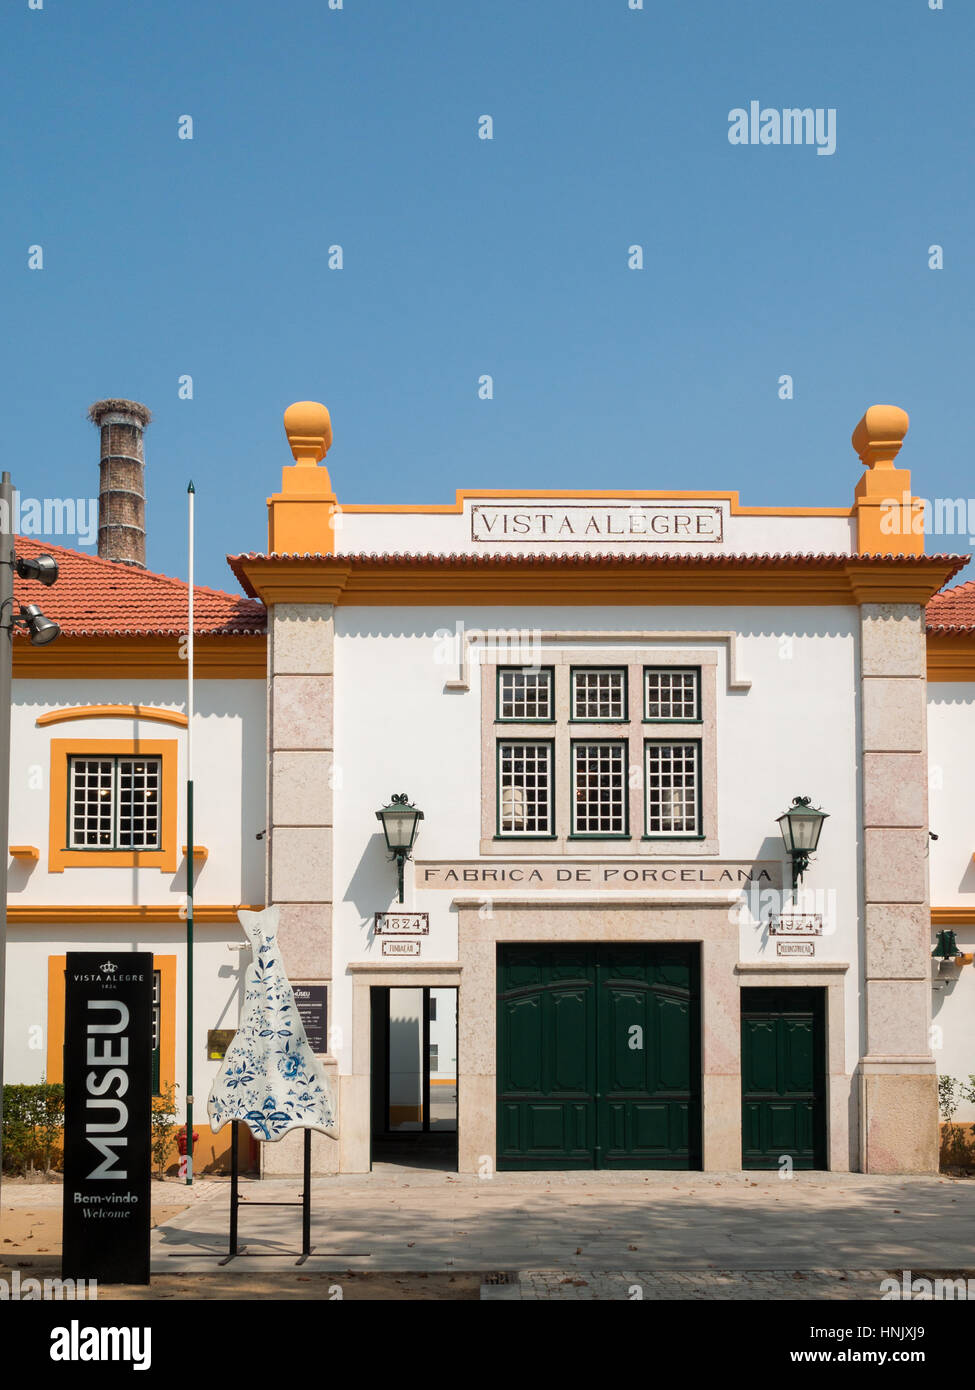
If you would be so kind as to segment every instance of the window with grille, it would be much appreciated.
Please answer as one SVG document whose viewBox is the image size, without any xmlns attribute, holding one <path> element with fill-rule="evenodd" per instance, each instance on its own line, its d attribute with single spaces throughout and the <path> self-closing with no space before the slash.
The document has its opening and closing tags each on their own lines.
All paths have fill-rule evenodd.
<svg viewBox="0 0 975 1390">
<path fill-rule="evenodd" d="M 438 1069 L 439 1044 L 430 1043 L 429 1046 L 429 1068 L 430 1072 L 436 1072 Z"/>
<path fill-rule="evenodd" d="M 627 829 L 626 742 L 573 742 L 572 749 L 573 790 L 573 817 L 572 834 L 577 835 L 626 835 Z"/>
<path fill-rule="evenodd" d="M 498 719 L 514 721 L 550 721 L 554 716 L 553 687 L 553 672 L 551 668 L 531 669 L 501 668 L 498 673 Z"/>
<path fill-rule="evenodd" d="M 687 836 L 700 834 L 700 744 L 696 742 L 662 742 L 646 744 L 646 761 L 647 834 L 651 836 L 683 835 Z"/>
<path fill-rule="evenodd" d="M 700 721 L 700 671 L 696 668 L 647 668 L 645 672 L 645 718 L 649 720 L 670 721 L 687 720 Z"/>
<path fill-rule="evenodd" d="M 626 680 L 626 669 L 573 669 L 572 674 L 572 719 L 577 720 L 604 721 L 624 721 L 627 717 Z"/>
<path fill-rule="evenodd" d="M 553 788 L 552 747 L 551 743 L 501 742 L 498 747 L 499 805 L 498 829 L 501 836 L 549 836 L 553 830 Z"/>
<path fill-rule="evenodd" d="M 162 760 L 158 758 L 114 757 L 72 757 L 69 761 L 70 780 L 69 849 L 156 850 L 161 848 L 160 799 Z"/>
</svg>

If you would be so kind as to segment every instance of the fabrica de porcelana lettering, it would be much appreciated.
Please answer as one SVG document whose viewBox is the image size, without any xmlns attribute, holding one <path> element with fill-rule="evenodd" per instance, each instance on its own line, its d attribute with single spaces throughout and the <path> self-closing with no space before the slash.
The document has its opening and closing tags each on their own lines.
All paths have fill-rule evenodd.
<svg viewBox="0 0 975 1390">
<path fill-rule="evenodd" d="M 771 876 L 765 868 L 754 873 L 748 869 L 722 869 L 716 875 L 703 868 L 664 868 L 652 867 L 630 868 L 604 866 L 597 871 L 602 882 L 609 883 L 617 879 L 627 882 L 688 882 L 722 884 L 771 882 Z M 429 883 L 438 875 L 443 874 L 443 882 L 470 883 L 528 882 L 545 883 L 545 874 L 538 868 L 492 868 L 479 866 L 461 869 L 422 868 L 425 883 Z M 586 868 L 555 868 L 555 882 L 591 883 L 593 870 Z"/>
</svg>

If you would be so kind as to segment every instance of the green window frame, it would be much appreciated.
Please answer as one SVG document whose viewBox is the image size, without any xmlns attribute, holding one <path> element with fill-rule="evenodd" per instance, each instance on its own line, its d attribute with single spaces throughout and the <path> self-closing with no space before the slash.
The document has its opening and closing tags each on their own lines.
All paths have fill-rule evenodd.
<svg viewBox="0 0 975 1390">
<path fill-rule="evenodd" d="M 570 741 L 571 797 L 571 816 L 570 839 L 629 839 L 629 763 L 627 739 L 574 739 Z M 611 809 L 607 818 L 612 821 L 619 819 L 620 829 L 607 828 L 579 829 L 580 793 L 584 794 L 586 807 L 599 807 L 599 795 L 603 790 L 614 791 L 612 779 L 619 775 L 617 810 Z M 586 765 L 580 772 L 580 754 L 587 757 Z M 604 750 L 610 750 L 610 757 L 598 755 Z M 614 807 L 614 799 L 610 799 L 610 807 Z M 593 814 L 587 810 L 587 820 Z M 618 761 L 618 768 L 612 765 Z"/>
<path fill-rule="evenodd" d="M 629 724 L 628 696 L 628 668 L 624 666 L 571 666 L 570 671 L 570 692 L 569 723 Z M 582 714 L 577 713 L 577 691 L 580 678 L 594 678 L 598 681 L 600 678 L 619 677 L 619 714 L 586 713 Z M 586 697 L 590 705 L 600 703 L 600 693 L 598 687 Z"/>
<path fill-rule="evenodd" d="M 496 838 L 515 841 L 555 839 L 555 740 L 510 738 L 497 740 L 496 790 L 497 800 L 496 825 Z M 506 800 L 505 791 L 518 788 L 516 783 L 510 782 L 508 788 L 503 785 L 505 777 L 512 778 L 518 773 L 524 780 L 520 819 L 525 821 L 538 820 L 537 810 L 529 804 L 530 794 L 539 790 L 538 782 L 529 780 L 541 776 L 547 794 L 545 804 L 545 829 L 504 829 L 505 818 L 513 822 L 517 819 L 518 797 L 513 794 Z M 543 764 L 534 756 L 535 750 L 546 750 Z M 513 765 L 520 760 L 526 764 L 520 770 Z M 511 750 L 522 750 L 520 755 Z"/>
<path fill-rule="evenodd" d="M 698 739 L 645 739 L 644 744 L 644 840 L 697 840 L 705 838 L 703 828 L 702 783 L 702 741 Z M 651 809 L 651 795 L 655 791 L 671 794 L 670 806 L 675 805 L 673 793 L 680 793 L 680 804 L 686 808 L 689 803 L 693 808 L 694 829 L 651 828 L 655 815 Z M 675 751 L 693 749 L 691 764 L 693 775 L 689 802 L 686 787 L 680 783 L 687 772 L 686 754 Z M 651 773 L 651 753 L 655 750 L 676 750 L 671 753 L 668 767 L 666 759 L 662 759 L 657 773 Z M 662 821 L 675 821 L 677 817 L 662 810 L 656 816 Z M 662 795 L 660 801 L 661 807 L 667 805 Z"/>
<path fill-rule="evenodd" d="M 495 723 L 533 724 L 551 724 L 555 722 L 555 689 L 554 666 L 529 667 L 499 666 L 496 671 L 496 703 Z M 520 678 L 525 679 L 534 677 L 543 678 L 547 689 L 547 714 L 541 715 L 536 713 L 504 714 L 505 700 L 504 684 L 507 679 Z M 533 701 L 523 698 L 522 702 L 527 711 Z M 522 695 L 528 695 L 526 689 Z"/>
<path fill-rule="evenodd" d="M 702 704 L 701 666 L 647 666 L 643 668 L 642 688 L 643 702 L 643 722 L 649 724 L 703 724 Z M 651 680 L 654 676 L 660 678 L 656 703 L 658 709 L 669 704 L 668 712 L 651 714 Z M 688 702 L 686 693 L 689 689 L 693 694 L 693 714 L 673 712 L 674 708 L 686 709 Z M 689 675 L 693 678 L 689 686 L 686 679 Z"/>
</svg>

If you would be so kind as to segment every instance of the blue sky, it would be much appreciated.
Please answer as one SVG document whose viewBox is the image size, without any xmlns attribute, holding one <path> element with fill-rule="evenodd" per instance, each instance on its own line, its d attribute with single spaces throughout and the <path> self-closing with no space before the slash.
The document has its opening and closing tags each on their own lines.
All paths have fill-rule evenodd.
<svg viewBox="0 0 975 1390">
<path fill-rule="evenodd" d="M 123 0 L 7 0 L 0 22 L 4 126 L 1 221 L 5 462 L 24 496 L 92 496 L 97 490 L 97 435 L 84 412 L 100 396 L 133 396 L 154 410 L 147 437 L 150 567 L 184 574 L 185 482 L 197 484 L 199 581 L 233 589 L 224 554 L 266 545 L 266 500 L 290 457 L 279 421 L 289 401 L 313 397 L 330 406 L 336 438 L 328 463 L 340 501 L 449 502 L 456 487 L 736 488 L 750 505 L 847 505 L 860 471 L 848 437 L 867 404 L 882 400 L 906 407 L 913 422 L 901 459 L 924 497 L 972 493 L 973 121 L 970 99 L 975 7 L 960 0 L 815 0 L 643 0 L 454 0 L 287 0 L 198 0 L 193 5 Z M 813 146 L 730 145 L 728 112 L 755 99 L 765 107 L 835 108 L 837 152 L 821 157 Z M 44 270 L 27 270 L 28 246 L 43 246 Z M 630 245 L 644 246 L 644 270 L 627 269 Z M 944 270 L 928 269 L 929 245 L 944 246 Z M 178 118 L 193 116 L 193 141 L 177 139 Z M 478 140 L 478 117 L 493 117 L 494 140 Z M 478 399 L 478 377 L 493 376 L 494 400 Z M 180 375 L 193 375 L 193 400 L 177 399 Z M 344 269 L 327 268 L 331 244 L 343 246 Z M 781 375 L 794 377 L 794 400 L 778 399 Z"/>
</svg>

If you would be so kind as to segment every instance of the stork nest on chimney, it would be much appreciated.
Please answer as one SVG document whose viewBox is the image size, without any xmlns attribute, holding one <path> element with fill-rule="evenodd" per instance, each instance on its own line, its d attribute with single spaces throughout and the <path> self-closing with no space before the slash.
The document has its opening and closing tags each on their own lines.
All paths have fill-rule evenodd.
<svg viewBox="0 0 975 1390">
<path fill-rule="evenodd" d="M 107 398 L 94 403 L 87 412 L 89 420 L 97 426 L 104 414 L 117 411 L 130 413 L 139 419 L 143 426 L 149 425 L 152 418 L 151 411 L 144 405 L 138 402 L 122 398 Z"/>
</svg>

